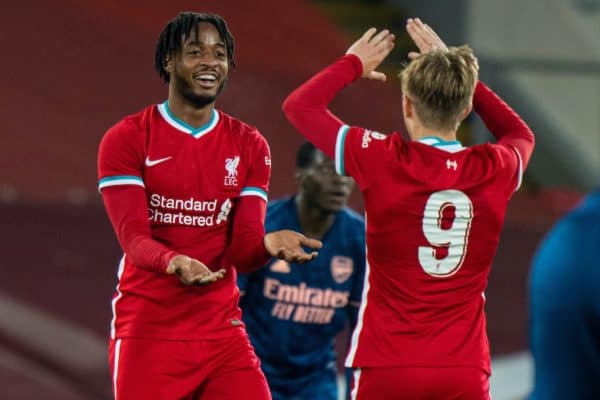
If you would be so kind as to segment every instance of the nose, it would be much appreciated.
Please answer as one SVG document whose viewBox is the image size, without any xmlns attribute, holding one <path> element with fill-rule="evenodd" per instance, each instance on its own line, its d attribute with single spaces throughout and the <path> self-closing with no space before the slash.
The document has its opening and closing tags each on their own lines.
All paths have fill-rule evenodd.
<svg viewBox="0 0 600 400">
<path fill-rule="evenodd" d="M 346 176 L 335 173 L 332 176 L 333 183 L 337 185 L 341 185 L 344 186 L 350 184 L 351 180 L 351 178 Z"/>
<path fill-rule="evenodd" d="M 218 63 L 217 57 L 211 52 L 206 52 L 202 57 L 200 61 L 201 61 L 201 64 L 206 65 L 214 66 L 215 65 Z"/>
</svg>

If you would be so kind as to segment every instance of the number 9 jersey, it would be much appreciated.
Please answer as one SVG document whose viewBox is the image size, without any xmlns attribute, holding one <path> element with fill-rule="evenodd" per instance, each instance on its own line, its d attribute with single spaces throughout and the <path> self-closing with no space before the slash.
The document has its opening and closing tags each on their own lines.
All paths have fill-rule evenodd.
<svg viewBox="0 0 600 400">
<path fill-rule="evenodd" d="M 448 142 L 431 136 L 415 141 L 407 141 L 399 134 L 385 135 L 361 128 L 342 125 L 337 135 L 335 157 L 337 173 L 353 176 L 364 195 L 367 229 L 367 260 L 365 284 L 358 322 L 351 341 L 351 346 L 346 362 L 349 367 L 421 366 L 430 367 L 460 366 L 481 368 L 490 374 L 489 345 L 485 330 L 484 293 L 493 258 L 498 244 L 507 202 L 521 182 L 522 162 L 517 148 L 508 145 L 486 144 L 465 148 L 458 141 Z"/>
</svg>

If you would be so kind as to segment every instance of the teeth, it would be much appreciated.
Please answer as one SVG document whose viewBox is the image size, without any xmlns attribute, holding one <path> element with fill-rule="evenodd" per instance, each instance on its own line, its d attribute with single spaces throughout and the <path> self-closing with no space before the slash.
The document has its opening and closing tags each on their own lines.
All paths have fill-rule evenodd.
<svg viewBox="0 0 600 400">
<path fill-rule="evenodd" d="M 206 80 L 216 81 L 216 77 L 212 75 L 207 74 L 203 74 L 198 76 L 199 79 Z"/>
</svg>

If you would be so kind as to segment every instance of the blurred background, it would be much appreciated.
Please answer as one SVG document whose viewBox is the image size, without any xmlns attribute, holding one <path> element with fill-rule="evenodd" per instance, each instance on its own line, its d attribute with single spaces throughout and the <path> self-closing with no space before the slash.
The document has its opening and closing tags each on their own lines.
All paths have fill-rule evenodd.
<svg viewBox="0 0 600 400">
<path fill-rule="evenodd" d="M 488 329 L 494 363 L 492 394 L 495 400 L 523 399 L 531 385 L 532 371 L 527 349 L 527 276 L 531 257 L 544 233 L 588 191 L 600 184 L 600 0 L 383 0 L 379 1 L 223 0 L 188 1 L 66 0 L 8 1 L 0 14 L 0 44 L 5 60 L 0 67 L 0 201 L 0 275 L 0 385 L 3 399 L 109 399 L 111 394 L 106 351 L 112 294 L 121 253 L 96 190 L 96 150 L 104 131 L 121 118 L 167 98 L 167 91 L 154 70 L 154 46 L 161 28 L 179 11 L 216 12 L 225 18 L 235 37 L 238 67 L 230 74 L 230 81 L 216 107 L 259 128 L 271 145 L 273 160 L 271 199 L 294 192 L 294 153 L 302 141 L 280 113 L 281 101 L 298 84 L 345 52 L 354 39 L 370 26 L 386 27 L 398 33 L 397 48 L 383 67 L 392 79 L 399 72 L 411 46 L 403 28 L 406 18 L 418 16 L 434 27 L 449 45 L 471 44 L 480 60 L 481 78 L 510 103 L 533 128 L 538 144 L 521 190 L 512 199 L 487 292 Z M 360 82 L 342 93 L 331 108 L 348 122 L 383 132 L 403 132 L 399 81 L 388 78 L 388 83 Z M 478 117 L 471 116 L 460 130 L 463 144 L 476 144 L 490 139 Z M 362 204 L 356 192 L 350 205 L 362 212 Z"/>
</svg>

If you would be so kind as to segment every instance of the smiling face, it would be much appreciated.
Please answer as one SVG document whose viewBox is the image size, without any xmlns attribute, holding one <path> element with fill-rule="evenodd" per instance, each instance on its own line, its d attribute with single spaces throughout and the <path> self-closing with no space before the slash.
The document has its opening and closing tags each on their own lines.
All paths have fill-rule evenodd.
<svg viewBox="0 0 600 400">
<path fill-rule="evenodd" d="M 215 25 L 209 22 L 200 22 L 196 29 L 192 29 L 188 37 L 182 36 L 181 52 L 167 58 L 165 68 L 170 77 L 169 82 L 173 93 L 177 94 L 197 107 L 203 107 L 214 102 L 223 89 L 227 79 L 229 67 L 227 48 Z"/>
</svg>

